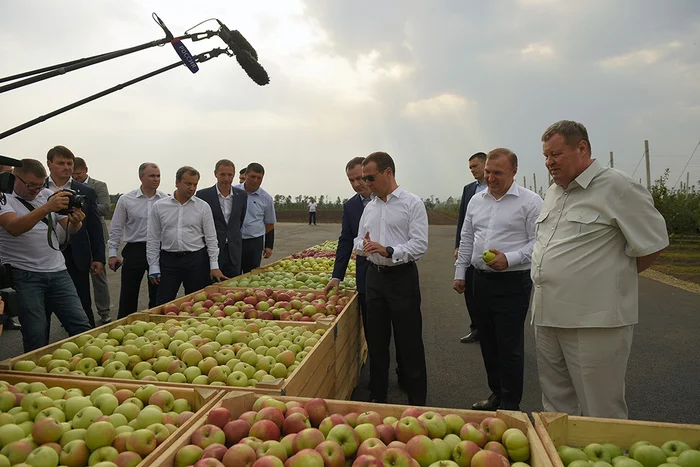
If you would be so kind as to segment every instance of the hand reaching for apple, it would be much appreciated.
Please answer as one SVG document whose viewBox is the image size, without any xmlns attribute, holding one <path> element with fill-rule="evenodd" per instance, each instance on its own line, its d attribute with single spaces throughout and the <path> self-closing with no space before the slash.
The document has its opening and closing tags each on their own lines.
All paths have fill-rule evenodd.
<svg viewBox="0 0 700 467">
<path fill-rule="evenodd" d="M 495 270 L 500 271 L 505 270 L 508 266 L 508 261 L 504 253 L 498 250 L 491 248 L 493 249 L 488 250 L 496 255 L 491 261 L 486 262 L 486 265 Z"/>
<path fill-rule="evenodd" d="M 331 279 L 326 286 L 323 293 L 327 294 L 332 289 L 334 289 L 337 294 L 340 282 L 338 279 Z"/>
</svg>

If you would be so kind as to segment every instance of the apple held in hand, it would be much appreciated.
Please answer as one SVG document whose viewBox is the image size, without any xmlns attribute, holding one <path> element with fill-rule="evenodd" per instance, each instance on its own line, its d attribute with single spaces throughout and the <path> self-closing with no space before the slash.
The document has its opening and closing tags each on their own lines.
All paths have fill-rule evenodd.
<svg viewBox="0 0 700 467">
<path fill-rule="evenodd" d="M 496 256 L 496 254 L 490 250 L 486 250 L 482 255 L 482 258 L 485 263 L 488 263 L 492 261 Z"/>
</svg>

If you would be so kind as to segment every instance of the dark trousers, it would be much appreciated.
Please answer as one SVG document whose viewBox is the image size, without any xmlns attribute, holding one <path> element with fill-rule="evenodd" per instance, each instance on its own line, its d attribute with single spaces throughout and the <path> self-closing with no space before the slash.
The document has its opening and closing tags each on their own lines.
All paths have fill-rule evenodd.
<svg viewBox="0 0 700 467">
<path fill-rule="evenodd" d="M 528 309 L 532 284 L 529 271 L 487 273 L 476 270 L 474 276 L 477 326 L 479 333 L 479 340 L 489 386 L 493 394 L 501 398 L 501 409 L 518 410 L 522 395 L 524 370 L 524 324 Z"/>
<path fill-rule="evenodd" d="M 406 265 L 383 269 L 379 271 L 372 265 L 368 266 L 366 286 L 367 316 L 367 337 L 370 359 L 370 386 L 371 398 L 380 401 L 387 401 L 390 361 L 390 353 L 389 348 L 393 327 L 396 350 L 403 385 L 407 391 L 409 404 L 422 406 L 426 404 L 427 392 L 427 374 L 422 335 L 421 297 L 418 271 L 414 262 Z"/>
<path fill-rule="evenodd" d="M 310 226 L 313 220 L 313 224 L 316 225 L 316 212 L 309 212 L 309 224 Z"/>
<path fill-rule="evenodd" d="M 184 285 L 185 293 L 189 294 L 199 290 L 211 284 L 209 259 L 206 247 L 194 252 L 178 253 L 172 253 L 161 250 L 160 259 L 161 276 L 157 294 L 157 306 L 175 299 L 181 285 Z"/>
<path fill-rule="evenodd" d="M 95 321 L 92 309 L 92 303 L 90 277 L 90 273 L 89 269 L 85 271 L 80 270 L 77 266 L 74 259 L 70 244 L 64 252 L 65 261 L 67 270 L 74 284 L 76 291 L 91 327 L 95 328 Z"/>
<path fill-rule="evenodd" d="M 219 264 L 219 268 L 226 277 L 231 278 L 235 277 L 241 274 L 241 264 L 235 265 L 233 263 L 229 252 L 230 244 L 226 243 L 220 247 Z"/>
<path fill-rule="evenodd" d="M 246 273 L 256 268 L 260 267 L 264 245 L 264 235 L 262 236 L 250 239 L 243 239 L 242 242 L 241 267 L 242 272 Z"/>
<path fill-rule="evenodd" d="M 127 243 L 122 250 L 123 263 L 121 269 L 121 285 L 118 318 L 123 318 L 137 311 L 138 307 L 138 300 L 140 289 L 144 274 L 148 272 L 148 264 L 146 254 L 146 242 L 139 242 L 137 243 Z M 158 286 L 151 283 L 147 277 L 149 298 L 148 308 L 154 308 L 156 304 Z"/>
<path fill-rule="evenodd" d="M 467 309 L 470 319 L 470 331 L 475 332 L 476 328 L 475 309 L 476 307 L 474 295 L 474 273 L 475 269 L 473 266 L 469 266 L 466 271 L 465 276 L 465 289 L 464 296 Z"/>
</svg>

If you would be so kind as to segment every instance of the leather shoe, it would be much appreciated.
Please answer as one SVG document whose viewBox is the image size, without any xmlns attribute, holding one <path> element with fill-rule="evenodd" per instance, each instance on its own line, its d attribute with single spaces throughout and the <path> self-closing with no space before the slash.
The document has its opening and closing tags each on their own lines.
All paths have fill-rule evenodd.
<svg viewBox="0 0 700 467">
<path fill-rule="evenodd" d="M 21 324 L 19 323 L 15 317 L 10 317 L 7 321 L 6 326 L 5 326 L 7 330 L 21 330 L 22 328 Z"/>
<path fill-rule="evenodd" d="M 477 330 L 473 330 L 468 334 L 459 339 L 461 343 L 473 343 L 478 341 L 478 332 Z"/>
<path fill-rule="evenodd" d="M 112 318 L 109 316 L 104 316 L 106 317 L 102 317 L 101 320 L 100 325 L 104 325 L 108 324 L 112 322 Z"/>
<path fill-rule="evenodd" d="M 499 397 L 493 394 L 491 394 L 488 399 L 477 402 L 472 405 L 472 410 L 490 411 L 494 411 L 498 409 L 500 405 L 501 401 Z"/>
</svg>

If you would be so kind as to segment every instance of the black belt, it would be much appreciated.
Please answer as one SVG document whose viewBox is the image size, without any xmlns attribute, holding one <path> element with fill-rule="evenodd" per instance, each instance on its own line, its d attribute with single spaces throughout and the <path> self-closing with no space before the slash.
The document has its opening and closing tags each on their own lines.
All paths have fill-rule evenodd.
<svg viewBox="0 0 700 467">
<path fill-rule="evenodd" d="M 161 254 L 168 255 L 176 257 L 185 257 L 199 252 L 203 250 L 201 248 L 200 250 L 192 251 L 185 251 L 173 252 L 169 251 L 161 250 Z"/>
<path fill-rule="evenodd" d="M 377 271 L 382 273 L 395 272 L 404 268 L 413 266 L 416 263 L 413 261 L 404 263 L 394 266 L 378 265 L 369 261 L 368 264 Z"/>
<path fill-rule="evenodd" d="M 524 275 L 530 275 L 530 270 L 512 271 L 499 272 L 497 271 L 488 271 L 476 268 L 475 269 L 475 273 L 486 276 L 493 277 L 507 275 L 507 276 Z"/>
</svg>

